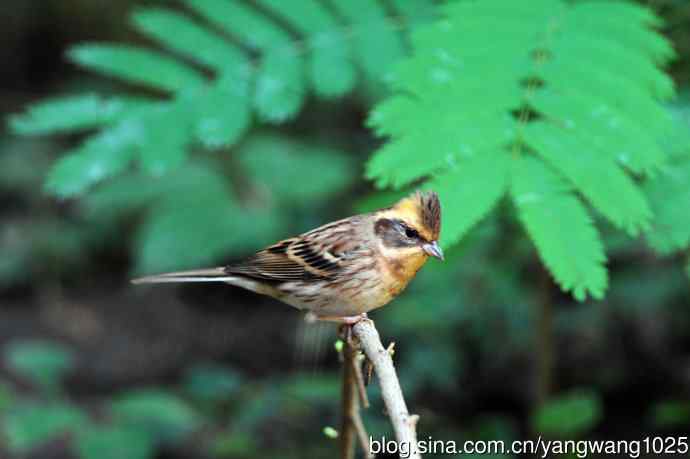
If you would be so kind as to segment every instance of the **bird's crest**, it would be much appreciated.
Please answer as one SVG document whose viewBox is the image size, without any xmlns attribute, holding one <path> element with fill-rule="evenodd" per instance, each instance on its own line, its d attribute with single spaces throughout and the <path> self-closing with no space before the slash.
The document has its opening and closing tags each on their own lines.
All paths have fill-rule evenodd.
<svg viewBox="0 0 690 459">
<path fill-rule="evenodd" d="M 437 193 L 432 191 L 417 191 L 409 196 L 398 201 L 393 208 L 415 226 L 426 239 L 432 241 L 438 240 L 440 234 L 441 218 L 441 207 L 439 198 Z"/>
</svg>

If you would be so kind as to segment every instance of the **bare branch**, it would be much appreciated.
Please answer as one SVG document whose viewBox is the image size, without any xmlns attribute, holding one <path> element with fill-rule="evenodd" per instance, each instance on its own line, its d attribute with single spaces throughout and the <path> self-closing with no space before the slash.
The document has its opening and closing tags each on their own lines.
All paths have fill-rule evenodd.
<svg viewBox="0 0 690 459">
<path fill-rule="evenodd" d="M 352 338 L 351 331 L 348 326 L 341 355 L 343 359 L 342 411 L 341 440 L 341 459 L 354 459 L 355 453 L 355 433 L 367 459 L 375 459 L 369 450 L 369 438 L 361 418 L 360 408 L 361 404 L 368 408 L 368 400 L 364 387 L 358 348 Z"/>
<path fill-rule="evenodd" d="M 363 319 L 356 323 L 352 328 L 353 335 L 358 339 L 363 350 L 373 366 L 381 387 L 382 397 L 393 427 L 398 443 L 406 443 L 410 446 L 411 452 L 410 458 L 421 459 L 421 455 L 417 451 L 417 441 L 416 426 L 419 419 L 418 415 L 410 415 L 406 405 L 389 350 L 383 347 L 379 334 L 371 320 Z M 356 399 L 354 392 L 351 396 Z"/>
</svg>

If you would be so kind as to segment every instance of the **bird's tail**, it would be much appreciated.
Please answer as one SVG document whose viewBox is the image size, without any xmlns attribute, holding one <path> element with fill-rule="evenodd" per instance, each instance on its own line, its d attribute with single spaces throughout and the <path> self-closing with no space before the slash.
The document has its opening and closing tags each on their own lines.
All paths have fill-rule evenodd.
<svg viewBox="0 0 690 459">
<path fill-rule="evenodd" d="M 236 278 L 236 276 L 231 275 L 222 267 L 212 268 L 196 270 L 173 272 L 154 275 L 137 278 L 130 281 L 134 284 L 157 283 L 171 283 L 194 282 L 227 282 Z"/>
</svg>

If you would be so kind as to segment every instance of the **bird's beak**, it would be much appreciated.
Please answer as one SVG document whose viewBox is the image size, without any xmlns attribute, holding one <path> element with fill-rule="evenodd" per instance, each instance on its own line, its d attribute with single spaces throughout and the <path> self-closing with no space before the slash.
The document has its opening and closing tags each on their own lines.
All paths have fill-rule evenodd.
<svg viewBox="0 0 690 459">
<path fill-rule="evenodd" d="M 443 252 L 439 245 L 437 241 L 432 241 L 434 242 L 424 244 L 422 247 L 425 253 L 429 255 L 437 258 L 441 260 L 444 260 Z"/>
</svg>

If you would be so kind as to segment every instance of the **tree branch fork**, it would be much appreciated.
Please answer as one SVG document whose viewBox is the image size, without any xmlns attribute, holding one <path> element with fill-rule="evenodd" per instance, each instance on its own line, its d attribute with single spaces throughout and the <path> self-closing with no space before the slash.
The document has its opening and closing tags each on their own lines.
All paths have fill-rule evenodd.
<svg viewBox="0 0 690 459">
<path fill-rule="evenodd" d="M 363 319 L 353 325 L 345 327 L 344 345 L 342 350 L 343 370 L 342 399 L 342 418 L 340 434 L 341 459 L 353 459 L 355 455 L 355 438 L 361 446 L 367 459 L 373 459 L 374 455 L 370 451 L 370 438 L 365 429 L 361 416 L 361 408 L 369 408 L 369 403 L 366 392 L 365 376 L 361 366 L 366 359 L 367 374 L 376 373 L 387 414 L 392 424 L 396 440 L 401 451 L 403 443 L 406 451 L 411 451 L 409 458 L 421 459 L 421 455 L 417 452 L 417 438 L 416 427 L 420 416 L 409 413 L 392 359 L 394 343 L 390 344 L 388 348 L 384 348 L 374 323 L 369 319 Z"/>
</svg>

